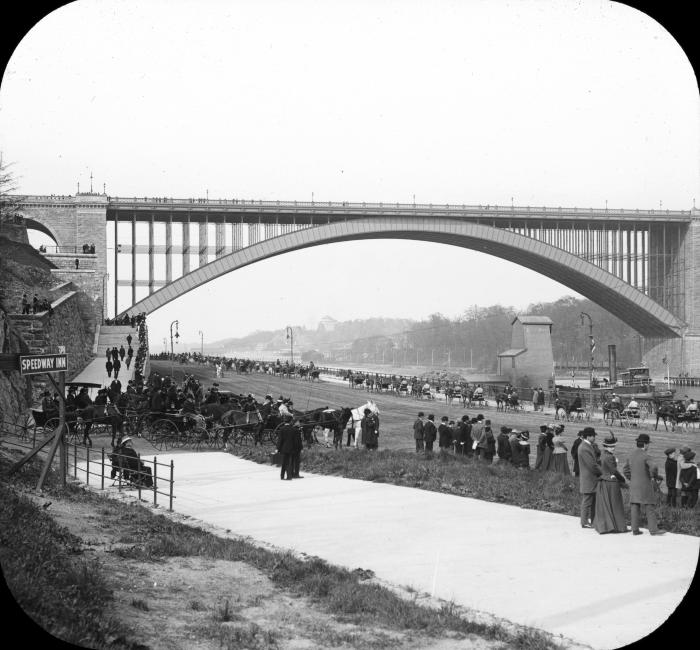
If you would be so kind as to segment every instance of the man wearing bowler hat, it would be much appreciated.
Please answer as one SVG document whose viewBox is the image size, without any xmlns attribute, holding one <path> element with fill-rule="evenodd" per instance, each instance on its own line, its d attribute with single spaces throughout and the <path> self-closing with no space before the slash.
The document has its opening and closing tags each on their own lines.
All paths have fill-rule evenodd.
<svg viewBox="0 0 700 650">
<path fill-rule="evenodd" d="M 656 484 L 660 479 L 657 467 L 647 452 L 650 442 L 649 434 L 641 433 L 636 439 L 636 448 L 625 464 L 623 472 L 630 482 L 631 525 L 634 536 L 643 534 L 639 527 L 641 515 L 646 514 L 650 535 L 661 535 L 666 532 L 659 529 L 654 508 L 658 499 L 658 488 Z"/>
<path fill-rule="evenodd" d="M 582 441 L 578 448 L 579 481 L 580 485 L 581 503 L 580 521 L 582 528 L 592 528 L 593 520 L 595 513 L 595 501 L 598 478 L 603 474 L 598 462 L 593 444 L 596 436 L 595 428 L 586 426 L 581 433 Z"/>
</svg>

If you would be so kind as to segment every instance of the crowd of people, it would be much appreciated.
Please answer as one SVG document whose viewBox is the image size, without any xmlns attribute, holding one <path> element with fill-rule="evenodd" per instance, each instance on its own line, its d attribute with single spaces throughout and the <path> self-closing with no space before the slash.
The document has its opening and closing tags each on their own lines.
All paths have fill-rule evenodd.
<svg viewBox="0 0 700 650">
<path fill-rule="evenodd" d="M 46 311 L 48 312 L 49 317 L 53 316 L 53 308 L 50 301 L 45 297 L 39 298 L 38 294 L 34 294 L 32 301 L 30 302 L 26 293 L 22 295 L 21 306 L 21 315 L 30 314 L 35 314 Z"/>
<path fill-rule="evenodd" d="M 650 441 L 648 434 L 640 433 L 635 442 L 637 447 L 620 473 L 614 453 L 617 441 L 612 433 L 602 442 L 602 451 L 595 442 L 596 432 L 592 426 L 581 429 L 569 450 L 564 435 L 565 425 L 561 423 L 542 423 L 535 447 L 536 455 L 532 467 L 533 471 L 550 472 L 579 477 L 581 498 L 581 526 L 594 528 L 600 533 L 627 531 L 620 489 L 629 481 L 633 533 L 640 534 L 639 521 L 646 508 L 650 534 L 660 534 L 652 509 L 645 506 L 657 503 L 660 483 L 663 479 L 647 452 Z M 441 453 L 470 456 L 490 464 L 505 464 L 530 469 L 530 432 L 502 425 L 497 436 L 493 430 L 491 421 L 481 414 L 471 417 L 467 414 L 455 421 L 444 415 L 437 426 L 435 416 L 421 411 L 412 425 L 416 452 L 431 458 L 436 440 Z M 667 490 L 667 506 L 694 509 L 698 499 L 698 465 L 694 461 L 696 454 L 687 446 L 666 449 L 665 479 Z"/>
<path fill-rule="evenodd" d="M 121 326 L 129 326 L 133 328 L 137 327 L 142 324 L 145 324 L 146 314 L 142 312 L 136 315 L 125 314 L 121 316 L 111 319 L 106 317 L 103 324 L 108 326 L 112 325 Z"/>
</svg>

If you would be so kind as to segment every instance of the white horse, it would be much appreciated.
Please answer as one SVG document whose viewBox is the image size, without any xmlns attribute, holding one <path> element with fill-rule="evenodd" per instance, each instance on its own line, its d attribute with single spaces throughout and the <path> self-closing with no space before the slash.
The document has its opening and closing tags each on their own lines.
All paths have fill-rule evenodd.
<svg viewBox="0 0 700 650">
<path fill-rule="evenodd" d="M 361 423 L 365 409 L 369 409 L 377 418 L 377 424 L 379 421 L 379 408 L 373 400 L 368 400 L 366 403 L 351 410 L 352 416 L 348 424 L 348 430 L 354 429 L 354 447 L 357 448 L 361 443 L 361 434 L 362 436 Z"/>
</svg>

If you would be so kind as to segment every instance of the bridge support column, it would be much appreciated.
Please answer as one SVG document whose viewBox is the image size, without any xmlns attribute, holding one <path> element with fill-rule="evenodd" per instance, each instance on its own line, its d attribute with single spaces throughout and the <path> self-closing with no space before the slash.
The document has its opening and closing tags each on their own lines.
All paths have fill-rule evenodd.
<svg viewBox="0 0 700 650">
<path fill-rule="evenodd" d="M 208 263 L 208 222 L 205 221 L 204 223 L 200 222 L 199 225 L 199 267 L 201 267 Z"/>
<path fill-rule="evenodd" d="M 170 283 L 172 280 L 172 215 L 169 215 L 168 221 L 166 223 L 166 230 L 165 234 L 166 240 L 166 283 Z"/>
<path fill-rule="evenodd" d="M 148 266 L 149 270 L 148 283 L 148 291 L 149 295 L 153 293 L 154 287 L 154 219 L 152 214 L 148 225 L 148 235 L 149 239 L 148 254 Z"/>
<path fill-rule="evenodd" d="M 656 377 L 666 373 L 667 364 L 672 377 L 687 373 L 690 376 L 700 376 L 700 267 L 697 263 L 700 259 L 700 210 L 694 209 L 692 213 L 693 218 L 682 240 L 679 250 L 683 265 L 680 271 L 683 277 L 684 289 L 682 298 L 684 302 L 684 314 L 687 325 L 681 332 L 680 338 L 657 341 L 649 341 L 649 346 L 644 355 L 644 362 Z M 669 364 L 663 363 L 664 357 Z"/>
<path fill-rule="evenodd" d="M 190 272 L 190 224 L 189 219 L 183 225 L 183 251 L 182 253 L 183 261 L 182 265 L 183 269 L 183 276 Z"/>
</svg>

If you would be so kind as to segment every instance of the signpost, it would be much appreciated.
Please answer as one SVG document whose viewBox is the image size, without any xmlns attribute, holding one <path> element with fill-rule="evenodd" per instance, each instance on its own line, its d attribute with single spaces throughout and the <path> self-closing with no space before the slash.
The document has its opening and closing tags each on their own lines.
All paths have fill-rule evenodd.
<svg viewBox="0 0 700 650">
<path fill-rule="evenodd" d="M 45 354 L 43 355 L 19 355 L 19 371 L 22 376 L 34 374 L 57 372 L 64 372 L 67 368 L 67 354 Z"/>
<path fill-rule="evenodd" d="M 21 376 L 46 373 L 49 380 L 59 396 L 59 423 L 52 436 L 39 446 L 29 452 L 12 467 L 11 472 L 16 471 L 42 449 L 50 441 L 51 445 L 39 478 L 36 489 L 41 491 L 57 449 L 59 449 L 59 463 L 62 482 L 65 487 L 67 466 L 66 457 L 66 448 L 64 442 L 65 418 L 65 372 L 67 368 L 67 357 L 64 346 L 59 346 L 60 354 L 20 355 L 10 355 L 14 357 L 13 370 L 19 370 Z M 58 383 L 54 379 L 51 373 L 58 373 Z"/>
</svg>

